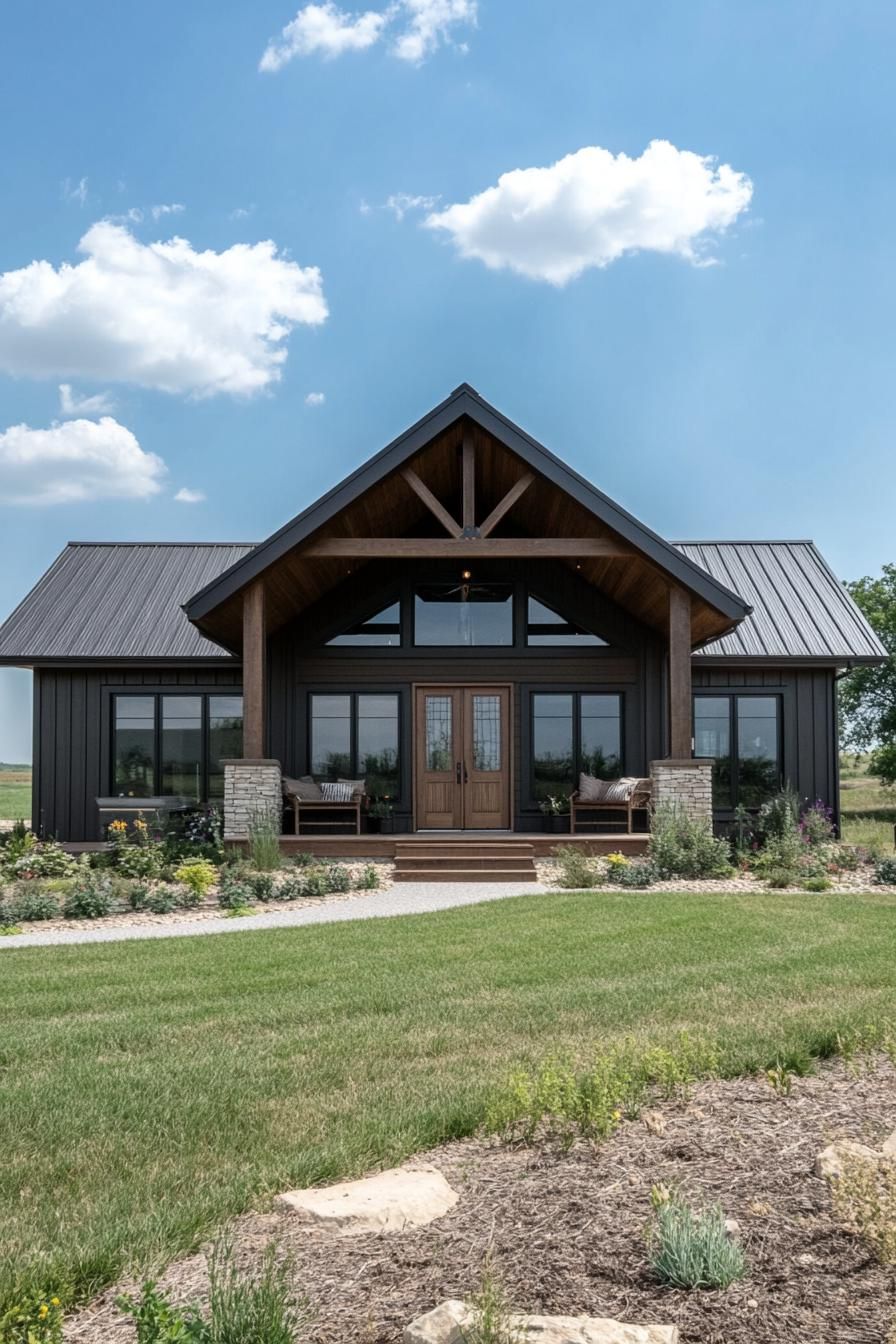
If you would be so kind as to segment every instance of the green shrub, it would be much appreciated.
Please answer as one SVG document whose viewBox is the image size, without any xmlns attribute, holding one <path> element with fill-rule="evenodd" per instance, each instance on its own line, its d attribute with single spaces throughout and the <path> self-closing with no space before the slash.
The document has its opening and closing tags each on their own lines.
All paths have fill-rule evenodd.
<svg viewBox="0 0 896 1344">
<path fill-rule="evenodd" d="M 150 879 L 159 877 L 165 865 L 166 857 L 163 847 L 152 842 L 144 843 L 125 843 L 115 845 L 112 851 L 113 867 L 122 877 L 137 879 Z"/>
<path fill-rule="evenodd" d="M 779 890 L 797 888 L 801 886 L 801 878 L 798 870 L 777 867 L 764 870 L 762 875 L 767 888 Z"/>
<path fill-rule="evenodd" d="M 308 852 L 300 852 L 294 856 L 292 861 L 295 866 L 301 868 L 309 867 L 314 865 L 316 861 L 313 855 Z"/>
<path fill-rule="evenodd" d="M 292 875 L 287 875 L 275 889 L 275 900 L 291 902 L 301 899 L 304 894 L 304 882 L 300 876 Z"/>
<path fill-rule="evenodd" d="M 674 804 L 665 803 L 659 805 L 653 812 L 649 845 L 649 859 L 659 877 L 693 879 L 726 877 L 732 874 L 729 845 L 725 840 L 714 836 L 711 821 L 693 817 Z"/>
<path fill-rule="evenodd" d="M 160 883 L 149 890 L 146 900 L 146 909 L 149 913 L 161 915 L 167 914 L 184 905 L 183 892 L 166 883 Z"/>
<path fill-rule="evenodd" d="M 255 813 L 249 821 L 248 830 L 249 853 L 253 868 L 259 872 L 274 872 L 280 867 L 280 831 L 279 818 L 273 810 Z"/>
<path fill-rule="evenodd" d="M 772 871 L 783 870 L 796 873 L 808 857 L 808 850 L 796 826 L 770 837 L 753 861 L 753 868 L 761 877 Z"/>
<path fill-rule="evenodd" d="M 9 906 L 13 922 L 35 922 L 60 918 L 60 904 L 57 896 L 41 888 L 31 889 L 28 884 L 22 883 L 13 890 Z"/>
<path fill-rule="evenodd" d="M 773 839 L 797 830 L 799 818 L 799 798 L 796 792 L 788 787 L 767 801 L 760 807 L 755 824 L 755 834 L 760 843 L 764 845 Z"/>
<path fill-rule="evenodd" d="M 132 1317 L 135 1323 L 137 1344 L 212 1344 L 212 1337 L 210 1329 L 195 1307 L 175 1308 L 164 1294 L 159 1292 L 154 1282 L 144 1282 L 139 1299 L 121 1295 L 117 1300 L 118 1308 Z"/>
<path fill-rule="evenodd" d="M 76 862 L 71 856 L 64 852 L 56 842 L 48 841 L 30 845 L 21 855 L 13 860 L 10 867 L 11 875 L 17 878 L 24 879 L 63 877 L 70 875 L 76 870 Z"/>
<path fill-rule="evenodd" d="M 826 891 L 830 889 L 832 884 L 829 878 L 819 875 L 815 875 L 804 879 L 799 883 L 804 891 L 818 893 Z"/>
<path fill-rule="evenodd" d="M 306 897 L 320 897 L 330 893 L 329 876 L 324 866 L 306 869 L 302 885 L 302 894 Z"/>
<path fill-rule="evenodd" d="M 555 857 L 558 867 L 557 883 L 566 890 L 591 889 L 601 884 L 602 877 L 600 867 L 596 861 L 588 856 L 581 848 L 571 845 L 557 847 Z"/>
<path fill-rule="evenodd" d="M 657 880 L 657 873 L 650 861 L 634 861 L 616 869 L 612 877 L 612 881 L 623 888 L 632 889 L 647 889 Z"/>
<path fill-rule="evenodd" d="M 175 871 L 174 876 L 176 880 L 184 885 L 194 898 L 189 904 L 198 904 L 208 893 L 218 880 L 218 870 L 209 860 L 200 858 L 189 860 L 181 864 Z"/>
<path fill-rule="evenodd" d="M 669 1198 L 661 1196 L 655 1200 L 655 1225 L 651 1239 L 650 1256 L 651 1268 L 661 1282 L 671 1287 L 686 1289 L 702 1288 L 715 1289 L 726 1288 L 746 1274 L 746 1262 L 742 1248 L 728 1235 L 722 1210 L 716 1205 L 697 1214 L 680 1198 L 674 1195 Z"/>
<path fill-rule="evenodd" d="M 292 1283 L 293 1267 L 289 1259 L 279 1261 L 275 1246 L 269 1245 L 265 1252 L 258 1273 L 250 1277 L 237 1270 L 230 1247 L 226 1242 L 217 1244 L 209 1258 L 210 1327 L 209 1344 L 295 1344 L 311 1318 L 305 1302 L 295 1302 Z"/>
<path fill-rule="evenodd" d="M 128 887 L 126 895 L 128 903 L 131 909 L 135 911 L 141 911 L 147 909 L 151 894 L 151 889 L 146 883 L 138 882 L 134 882 Z"/>
<path fill-rule="evenodd" d="M 66 918 L 81 919 L 91 919 L 105 916 L 111 913 L 113 906 L 113 888 L 109 877 L 99 877 L 92 873 L 87 873 L 83 877 L 79 877 L 65 897 L 63 912 Z"/>
<path fill-rule="evenodd" d="M 811 848 L 815 848 L 830 844 L 834 837 L 833 813 L 823 801 L 817 800 L 812 806 L 805 809 L 800 817 L 799 829 L 803 842 Z"/>
<path fill-rule="evenodd" d="M 875 867 L 874 876 L 874 883 L 881 885 L 896 885 L 896 857 L 888 857 L 878 861 Z"/>
<path fill-rule="evenodd" d="M 366 864 L 362 871 L 356 880 L 355 887 L 360 890 L 375 890 L 379 888 L 380 884 L 380 878 L 378 870 L 374 864 Z"/>
<path fill-rule="evenodd" d="M 252 894 L 252 898 L 263 903 L 269 903 L 274 897 L 274 881 L 272 875 L 266 871 L 247 875 L 244 882 Z"/>
<path fill-rule="evenodd" d="M 0 1344 L 62 1344 L 62 1327 L 63 1315 L 59 1298 L 30 1298 L 15 1304 L 0 1314 Z"/>
<path fill-rule="evenodd" d="M 505 1289 L 492 1264 L 490 1254 L 486 1254 L 479 1287 L 467 1300 L 473 1318 L 463 1331 L 463 1344 L 522 1344 L 523 1335 L 513 1318 L 512 1308 Z"/>
<path fill-rule="evenodd" d="M 240 910 L 251 906 L 254 898 L 252 890 L 248 883 L 239 876 L 232 876 L 228 874 L 223 876 L 218 889 L 218 904 L 223 908 L 229 910 Z"/>
<path fill-rule="evenodd" d="M 343 864 L 332 864 L 325 869 L 327 889 L 328 893 L 344 893 L 350 891 L 352 886 L 351 875 L 349 871 Z"/>
</svg>

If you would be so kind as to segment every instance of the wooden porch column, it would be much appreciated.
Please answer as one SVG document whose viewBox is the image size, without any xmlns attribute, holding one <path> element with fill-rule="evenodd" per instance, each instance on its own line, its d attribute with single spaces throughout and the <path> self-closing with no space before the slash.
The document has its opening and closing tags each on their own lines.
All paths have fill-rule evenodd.
<svg viewBox="0 0 896 1344">
<path fill-rule="evenodd" d="M 668 635 L 669 639 L 669 698 L 670 720 L 670 758 L 680 760 L 691 759 L 693 748 L 693 724 L 691 662 L 691 599 L 688 591 L 673 585 L 669 591 Z"/>
<path fill-rule="evenodd" d="M 265 598 L 263 583 L 258 581 L 244 591 L 243 600 L 243 759 L 265 758 L 265 730 L 266 708 L 265 699 L 266 667 Z"/>
</svg>

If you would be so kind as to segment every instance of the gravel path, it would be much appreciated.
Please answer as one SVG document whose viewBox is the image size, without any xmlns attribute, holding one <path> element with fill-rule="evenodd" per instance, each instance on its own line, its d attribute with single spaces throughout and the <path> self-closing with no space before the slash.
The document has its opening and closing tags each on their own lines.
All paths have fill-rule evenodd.
<svg viewBox="0 0 896 1344">
<path fill-rule="evenodd" d="M 277 927 L 289 928 L 335 922 L 430 912 L 521 895 L 546 893 L 550 888 L 541 883 L 419 883 L 397 883 L 387 891 L 354 896 L 346 900 L 237 918 L 224 917 L 155 925 L 140 924 L 101 928 L 83 928 L 45 932 L 31 932 L 0 938 L 0 950 L 24 947 L 114 942 L 138 939 L 165 938 L 239 932 Z"/>
</svg>

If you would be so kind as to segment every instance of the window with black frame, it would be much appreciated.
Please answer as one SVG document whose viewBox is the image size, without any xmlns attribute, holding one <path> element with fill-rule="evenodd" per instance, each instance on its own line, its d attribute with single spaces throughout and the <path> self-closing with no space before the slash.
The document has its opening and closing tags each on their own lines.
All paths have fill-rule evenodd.
<svg viewBox="0 0 896 1344">
<path fill-rule="evenodd" d="M 531 788 L 534 801 L 541 802 L 549 796 L 568 796 L 576 788 L 579 774 L 584 772 L 602 779 L 616 779 L 623 774 L 622 695 L 585 692 L 532 692 L 531 699 Z"/>
<path fill-rule="evenodd" d="M 780 695 L 718 694 L 694 696 L 694 736 L 696 757 L 713 759 L 713 807 L 718 810 L 729 810 L 739 806 L 755 809 L 777 792 L 782 783 L 781 740 L 780 722 L 781 714 Z"/>
<path fill-rule="evenodd" d="M 365 791 L 370 798 L 395 798 L 400 794 L 399 697 L 397 693 L 346 692 L 342 693 L 312 693 L 309 697 L 309 770 L 316 780 L 365 779 Z"/>
<path fill-rule="evenodd" d="M 514 644 L 513 588 L 511 584 L 475 583 L 462 578 L 455 583 L 430 584 L 418 587 L 414 595 L 414 642 L 415 646 L 482 647 L 510 647 Z"/>
<path fill-rule="evenodd" d="M 116 693 L 112 697 L 112 746 L 111 793 L 121 796 L 178 796 L 201 802 L 222 798 L 224 770 L 221 760 L 242 755 L 243 712 L 241 694 L 175 693 L 166 691 L 147 694 Z"/>
</svg>

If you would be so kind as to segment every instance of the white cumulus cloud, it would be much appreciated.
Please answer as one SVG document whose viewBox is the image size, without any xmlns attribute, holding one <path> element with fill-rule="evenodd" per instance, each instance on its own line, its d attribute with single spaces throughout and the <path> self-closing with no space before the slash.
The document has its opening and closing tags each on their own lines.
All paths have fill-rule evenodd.
<svg viewBox="0 0 896 1344">
<path fill-rule="evenodd" d="M 145 499 L 161 491 L 166 468 L 161 458 L 143 450 L 133 433 L 110 416 L 97 421 L 77 419 L 35 430 L 24 424 L 15 425 L 0 433 L 0 477 L 3 481 L 3 503 L 23 505 L 47 505 L 99 499 Z"/>
<path fill-rule="evenodd" d="M 407 193 L 399 192 L 389 196 L 386 201 L 386 208 L 392 211 L 397 220 L 401 221 L 410 210 L 432 210 L 438 202 L 439 196 L 412 195 Z"/>
<path fill-rule="evenodd" d="M 106 220 L 93 224 L 78 244 L 84 259 L 75 264 L 35 261 L 23 268 L 0 274 L 0 370 L 16 375 L 127 382 L 172 393 L 206 396 L 222 393 L 251 396 L 279 379 L 287 354 L 285 342 L 295 324 L 320 325 L 328 315 L 319 269 L 300 266 L 281 254 L 272 241 L 235 245 L 224 251 L 197 251 L 182 237 L 143 245 L 125 226 Z"/>
<path fill-rule="evenodd" d="M 451 30 L 458 25 L 474 25 L 477 18 L 477 0 L 402 0 L 409 26 L 395 39 L 393 53 L 400 58 L 415 63 L 420 63 L 441 45 L 451 41 Z"/>
<path fill-rule="evenodd" d="M 311 391 L 304 397 L 305 405 L 311 407 L 315 407 L 323 405 L 326 399 L 325 393 L 317 391 Z"/>
<path fill-rule="evenodd" d="M 327 58 L 333 58 L 348 51 L 362 50 L 373 45 L 378 41 L 387 22 L 387 14 L 371 11 L 355 15 L 344 12 L 331 0 L 324 0 L 324 4 L 310 3 L 299 10 L 294 19 L 284 27 L 278 39 L 272 40 L 264 51 L 258 67 L 262 72 L 276 72 L 298 55 L 320 54 Z"/>
<path fill-rule="evenodd" d="M 709 239 L 727 229 L 749 205 L 754 190 L 749 177 L 711 158 L 679 149 L 667 141 L 654 140 L 638 159 L 594 146 L 583 148 L 548 167 L 519 169 L 503 174 L 496 185 L 463 202 L 428 215 L 425 226 L 448 233 L 462 257 L 477 258 L 492 268 L 508 268 L 520 274 L 561 286 L 593 267 L 605 267 L 626 254 L 644 250 L 677 255 L 693 262 L 705 261 Z"/>
<path fill-rule="evenodd" d="M 182 213 L 186 207 L 180 203 L 173 203 L 169 204 L 163 204 L 153 205 L 150 211 L 153 219 L 156 220 L 167 215 Z"/>
<path fill-rule="evenodd" d="M 203 502 L 206 498 L 206 493 L 200 490 L 183 487 L 178 489 L 174 496 L 174 500 L 181 503 L 192 504 Z"/>
<path fill-rule="evenodd" d="M 105 393 L 88 396 L 80 396 L 75 392 L 70 384 L 64 383 L 59 385 L 60 403 L 60 414 L 66 418 L 81 416 L 101 415 L 110 413 L 114 407 L 112 399 Z"/>
<path fill-rule="evenodd" d="M 323 0 L 323 3 L 307 3 L 267 46 L 259 63 L 259 70 L 270 73 L 278 71 L 298 56 L 319 55 L 330 60 L 347 52 L 370 48 L 391 33 L 392 37 L 389 49 L 395 57 L 418 65 L 440 46 L 452 42 L 452 30 L 459 25 L 474 25 L 477 18 L 477 0 L 393 0 L 384 9 L 350 13 L 338 7 L 334 0 Z"/>
</svg>

